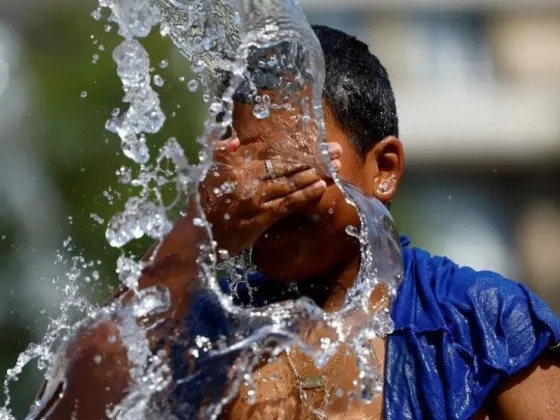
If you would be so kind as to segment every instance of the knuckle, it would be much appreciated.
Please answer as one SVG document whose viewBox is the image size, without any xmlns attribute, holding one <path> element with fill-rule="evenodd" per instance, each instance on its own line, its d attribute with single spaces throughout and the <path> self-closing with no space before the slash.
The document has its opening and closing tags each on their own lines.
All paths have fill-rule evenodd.
<svg viewBox="0 0 560 420">
<path fill-rule="evenodd" d="M 287 180 L 287 186 L 289 191 L 292 191 L 298 189 L 301 183 L 301 182 L 300 178 L 296 175 L 297 176 L 292 177 Z"/>
<path fill-rule="evenodd" d="M 299 200 L 300 195 L 297 192 L 293 194 L 285 197 L 282 201 L 282 206 L 288 210 L 292 208 Z"/>
</svg>

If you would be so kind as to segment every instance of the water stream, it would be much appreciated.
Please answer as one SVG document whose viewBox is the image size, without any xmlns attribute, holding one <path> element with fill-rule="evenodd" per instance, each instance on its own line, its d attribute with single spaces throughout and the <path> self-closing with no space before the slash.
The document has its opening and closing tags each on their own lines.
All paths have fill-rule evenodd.
<svg viewBox="0 0 560 420">
<path fill-rule="evenodd" d="M 184 206 L 188 197 L 196 196 L 199 183 L 212 168 L 213 139 L 231 124 L 234 94 L 242 87 L 253 93 L 254 115 L 260 119 L 268 118 L 275 110 L 284 109 L 297 115 L 298 123 L 286 137 L 290 141 L 269 145 L 288 159 L 303 159 L 299 151 L 303 145 L 308 149 L 305 159 L 316 164 L 317 157 L 360 214 L 361 228 L 347 230 L 360 241 L 362 257 L 359 273 L 354 286 L 348 293 L 342 309 L 335 313 L 325 313 L 310 300 L 304 299 L 270 305 L 260 309 L 240 308 L 221 292 L 217 278 L 217 257 L 221 252 L 214 244 L 210 227 L 199 204 L 195 222 L 206 229 L 209 245 L 200 245 L 200 286 L 215 292 L 221 305 L 247 329 L 232 347 L 253 349 L 252 356 L 246 358 L 227 396 L 207 409 L 207 418 L 215 418 L 243 382 L 251 382 L 249 374 L 260 354 L 255 344 L 272 333 L 275 338 L 275 355 L 296 344 L 316 360 L 318 366 L 323 366 L 344 342 L 355 352 L 359 364 L 361 397 L 368 402 L 382 391 L 382 383 L 370 345 L 372 338 L 383 337 L 393 329 L 388 309 L 371 315 L 369 305 L 371 293 L 380 284 L 385 285 L 392 298 L 403 274 L 399 241 L 391 216 L 381 203 L 365 196 L 340 180 L 328 161 L 324 146 L 324 126 L 321 100 L 324 81 L 324 61 L 320 45 L 296 0 L 99 0 L 99 8 L 92 15 L 117 25 L 122 41 L 112 52 L 128 109 L 110 117 L 105 128 L 120 137 L 123 153 L 135 167 L 135 171 L 124 170 L 120 177 L 121 182 L 136 189 L 137 193 L 108 224 L 106 236 L 110 246 L 122 248 L 131 241 L 146 235 L 158 241 L 171 229 L 178 206 Z M 198 162 L 189 162 L 177 140 L 170 138 L 155 157 L 150 156 L 148 145 L 151 134 L 157 133 L 166 122 L 159 97 L 152 87 L 159 82 L 150 72 L 150 56 L 140 41 L 157 28 L 171 40 L 190 63 L 197 80 L 205 89 L 204 97 L 209 105 L 209 114 L 204 131 L 198 140 L 201 146 Z M 152 397 L 168 385 L 168 367 L 150 352 L 145 329 L 132 321 L 134 317 L 166 309 L 169 297 L 166 291 L 147 289 L 136 292 L 136 301 L 129 318 L 124 315 L 120 331 L 132 362 L 133 383 L 129 395 L 109 414 L 113 418 L 153 418 Z M 58 331 L 49 331 L 44 342 L 30 347 L 18 360 L 17 369 L 10 372 L 5 383 L 5 389 L 25 364 L 39 356 L 51 365 L 47 377 L 56 377 L 53 342 Z M 146 263 L 133 259 L 123 251 L 116 268 L 120 281 L 135 291 L 140 271 Z M 236 281 L 242 281 L 252 266 L 248 253 L 225 263 L 224 267 L 237 275 Z M 176 198 L 166 203 L 162 189 L 175 185 Z M 260 96 L 255 87 L 264 85 L 276 93 L 272 99 L 266 95 Z M 103 320 L 115 308 L 102 309 L 89 318 Z M 322 339 L 312 339 L 311 332 L 320 327 L 326 332 Z M 210 349 L 210 357 L 218 357 L 232 348 Z M 0 415 L 2 420 L 11 418 L 7 403 Z"/>
</svg>

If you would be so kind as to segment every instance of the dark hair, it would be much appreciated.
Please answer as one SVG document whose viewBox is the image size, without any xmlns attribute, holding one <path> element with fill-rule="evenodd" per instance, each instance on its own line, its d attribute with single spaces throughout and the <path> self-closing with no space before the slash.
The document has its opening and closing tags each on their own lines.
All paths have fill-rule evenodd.
<svg viewBox="0 0 560 420">
<path fill-rule="evenodd" d="M 358 152 L 363 156 L 378 142 L 390 135 L 398 136 L 398 119 L 394 94 L 387 72 L 376 56 L 372 54 L 366 44 L 342 31 L 319 25 L 314 25 L 313 29 L 322 47 L 325 59 L 326 71 L 325 84 L 323 96 L 333 115 L 342 128 L 351 138 Z"/>
<path fill-rule="evenodd" d="M 367 45 L 356 38 L 338 30 L 320 25 L 311 26 L 321 45 L 325 59 L 326 73 L 323 96 L 332 114 L 341 127 L 350 137 L 356 149 L 361 156 L 365 156 L 377 142 L 390 135 L 398 136 L 398 119 L 394 94 L 386 70 L 375 55 L 371 54 Z M 256 51 L 249 59 L 249 70 L 233 98 L 235 101 L 248 103 L 256 93 L 255 88 L 273 89 L 280 76 L 275 67 L 262 66 L 271 50 Z M 302 51 L 291 43 L 283 43 L 272 48 L 278 57 L 289 56 L 297 63 L 302 60 Z"/>
</svg>

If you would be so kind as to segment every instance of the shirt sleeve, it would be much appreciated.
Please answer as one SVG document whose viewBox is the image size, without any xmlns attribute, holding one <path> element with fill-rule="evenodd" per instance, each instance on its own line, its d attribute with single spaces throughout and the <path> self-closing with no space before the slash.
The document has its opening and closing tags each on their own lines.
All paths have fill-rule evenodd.
<svg viewBox="0 0 560 420">
<path fill-rule="evenodd" d="M 512 376 L 531 364 L 545 351 L 560 342 L 560 320 L 550 308 L 524 285 L 504 278 L 496 273 L 485 271 L 478 272 L 467 267 L 456 268 L 440 301 L 440 306 L 455 342 L 464 346 L 480 363 L 478 367 L 480 386 L 485 387 L 485 377 L 494 374 L 504 377 Z"/>
<path fill-rule="evenodd" d="M 406 249 L 405 254 L 405 279 L 393 308 L 393 313 L 396 329 L 388 341 L 385 400 L 387 419 L 407 418 L 464 419 L 472 417 L 484 404 L 491 392 L 513 375 L 535 362 L 543 352 L 560 342 L 560 320 L 544 302 L 529 291 L 526 286 L 504 278 L 496 273 L 458 266 L 447 258 L 434 257 L 421 250 Z"/>
</svg>

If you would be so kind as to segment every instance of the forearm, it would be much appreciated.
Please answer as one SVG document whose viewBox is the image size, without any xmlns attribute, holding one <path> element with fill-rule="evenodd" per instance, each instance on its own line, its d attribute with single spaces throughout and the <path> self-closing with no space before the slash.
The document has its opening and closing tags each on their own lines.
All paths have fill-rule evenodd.
<svg viewBox="0 0 560 420">
<path fill-rule="evenodd" d="M 148 339 L 149 351 L 159 348 L 168 349 L 174 332 L 182 326 L 182 322 L 188 314 L 192 294 L 190 290 L 194 285 L 198 271 L 197 263 L 199 244 L 206 240 L 206 232 L 192 223 L 195 212 L 189 212 L 189 216 L 180 220 L 162 242 L 154 249 L 155 253 L 147 267 L 143 270 L 138 282 L 138 292 L 153 287 L 167 288 L 170 300 L 168 309 L 158 314 L 136 319 L 132 304 L 137 304 L 137 291 L 121 288 L 113 297 L 97 319 L 88 321 L 79 330 L 61 355 L 60 360 L 65 362 L 47 385 L 41 399 L 41 411 L 35 418 L 62 419 L 70 419 L 72 413 L 81 420 L 106 418 L 106 409 L 119 403 L 126 394 L 131 384 L 130 369 L 131 365 L 126 348 L 121 337 L 124 323 L 132 321 L 133 325 L 149 327 L 145 329 Z"/>
</svg>

